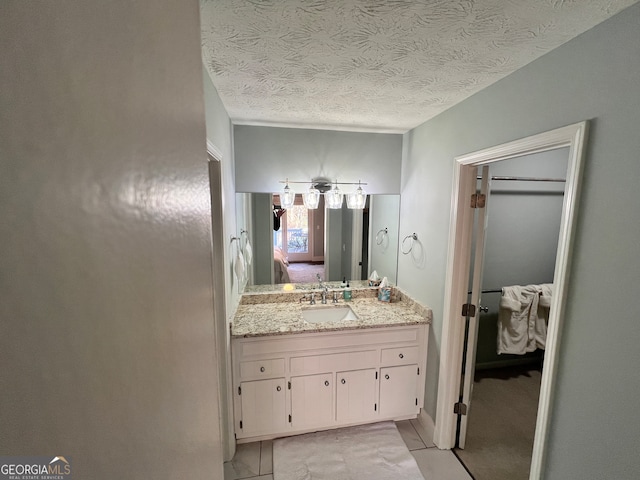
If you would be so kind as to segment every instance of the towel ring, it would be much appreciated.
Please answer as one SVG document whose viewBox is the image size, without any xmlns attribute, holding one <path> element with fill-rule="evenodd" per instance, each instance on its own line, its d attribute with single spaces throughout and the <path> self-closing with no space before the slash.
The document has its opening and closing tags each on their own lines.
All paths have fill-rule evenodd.
<svg viewBox="0 0 640 480">
<path fill-rule="evenodd" d="M 230 243 L 233 243 L 235 241 L 240 241 L 240 237 L 231 236 L 230 239 Z"/>
<path fill-rule="evenodd" d="M 384 228 L 379 231 L 378 232 L 376 235 L 376 243 L 377 245 L 381 245 L 383 243 L 384 239 L 385 236 L 388 235 L 388 228 Z"/>
<path fill-rule="evenodd" d="M 248 237 L 248 231 L 243 229 L 241 229 L 240 234 L 241 238 L 243 234 L 247 235 Z"/>
<path fill-rule="evenodd" d="M 402 253 L 406 255 L 410 253 L 412 250 L 414 242 L 418 240 L 417 234 L 413 232 L 413 234 L 408 235 L 403 239 L 402 246 Z M 407 239 L 411 239 L 408 250 L 405 251 L 405 243 Z"/>
</svg>

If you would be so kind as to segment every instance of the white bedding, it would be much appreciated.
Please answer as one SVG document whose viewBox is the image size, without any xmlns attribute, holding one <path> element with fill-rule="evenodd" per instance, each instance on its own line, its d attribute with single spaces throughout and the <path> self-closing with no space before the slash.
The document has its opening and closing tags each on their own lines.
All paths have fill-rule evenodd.
<svg viewBox="0 0 640 480">
<path fill-rule="evenodd" d="M 280 248 L 274 247 L 274 284 L 290 283 L 290 279 L 288 269 L 289 262 Z"/>
</svg>

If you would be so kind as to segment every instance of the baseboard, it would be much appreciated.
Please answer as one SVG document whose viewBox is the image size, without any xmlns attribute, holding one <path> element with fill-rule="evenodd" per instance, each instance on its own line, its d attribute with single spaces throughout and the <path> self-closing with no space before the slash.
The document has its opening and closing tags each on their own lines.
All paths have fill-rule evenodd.
<svg viewBox="0 0 640 480">
<path fill-rule="evenodd" d="M 475 365 L 476 370 L 482 370 L 515 366 L 520 366 L 530 364 L 540 364 L 543 358 L 542 356 L 540 357 L 527 357 L 519 359 L 513 359 L 492 361 L 490 362 L 478 363 Z"/>
<path fill-rule="evenodd" d="M 416 419 L 420 426 L 423 430 L 421 437 L 425 443 L 427 447 L 434 447 L 435 445 L 434 441 L 433 441 L 435 429 L 435 424 L 433 420 L 430 415 L 425 412 L 424 408 L 422 408 Z"/>
</svg>

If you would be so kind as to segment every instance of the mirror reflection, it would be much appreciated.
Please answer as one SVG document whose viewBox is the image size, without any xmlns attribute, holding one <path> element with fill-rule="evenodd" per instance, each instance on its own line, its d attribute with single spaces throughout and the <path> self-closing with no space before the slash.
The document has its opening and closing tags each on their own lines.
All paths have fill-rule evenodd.
<svg viewBox="0 0 640 480">
<path fill-rule="evenodd" d="M 324 281 L 339 283 L 346 281 L 367 280 L 374 269 L 381 278 L 386 276 L 391 283 L 396 284 L 400 195 L 369 195 L 364 210 L 348 209 L 345 204 L 341 209 L 330 209 L 325 207 L 323 195 L 317 209 L 306 209 L 301 195 L 296 195 L 294 206 L 286 210 L 281 208 L 279 194 L 257 193 L 236 193 L 236 215 L 241 248 L 246 259 L 245 278 L 241 285 L 250 291 L 255 286 L 288 284 L 297 285 L 317 282 L 318 276 Z"/>
</svg>

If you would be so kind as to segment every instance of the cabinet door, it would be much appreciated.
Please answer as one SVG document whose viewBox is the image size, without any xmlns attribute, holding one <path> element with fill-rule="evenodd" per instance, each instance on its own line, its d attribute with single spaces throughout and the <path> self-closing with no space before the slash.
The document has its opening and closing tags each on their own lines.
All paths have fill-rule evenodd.
<svg viewBox="0 0 640 480">
<path fill-rule="evenodd" d="M 376 369 L 368 369 L 354 371 L 336 372 L 337 384 L 336 388 L 337 408 L 336 417 L 339 422 L 347 422 L 364 420 L 377 416 L 376 393 L 376 386 L 377 380 Z"/>
<path fill-rule="evenodd" d="M 419 408 L 417 405 L 417 388 L 418 382 L 417 365 L 408 365 L 404 366 L 400 366 L 381 368 L 380 381 L 380 415 L 383 417 L 390 417 L 410 415 L 419 413 Z"/>
<path fill-rule="evenodd" d="M 284 378 L 241 382 L 242 433 L 242 437 L 284 431 L 287 426 L 285 391 L 285 382 Z"/>
<path fill-rule="evenodd" d="M 328 425 L 332 424 L 333 414 L 333 394 L 334 390 L 332 374 L 319 374 L 303 376 L 291 377 L 291 421 L 293 429 L 300 429 L 304 428 Z"/>
</svg>

